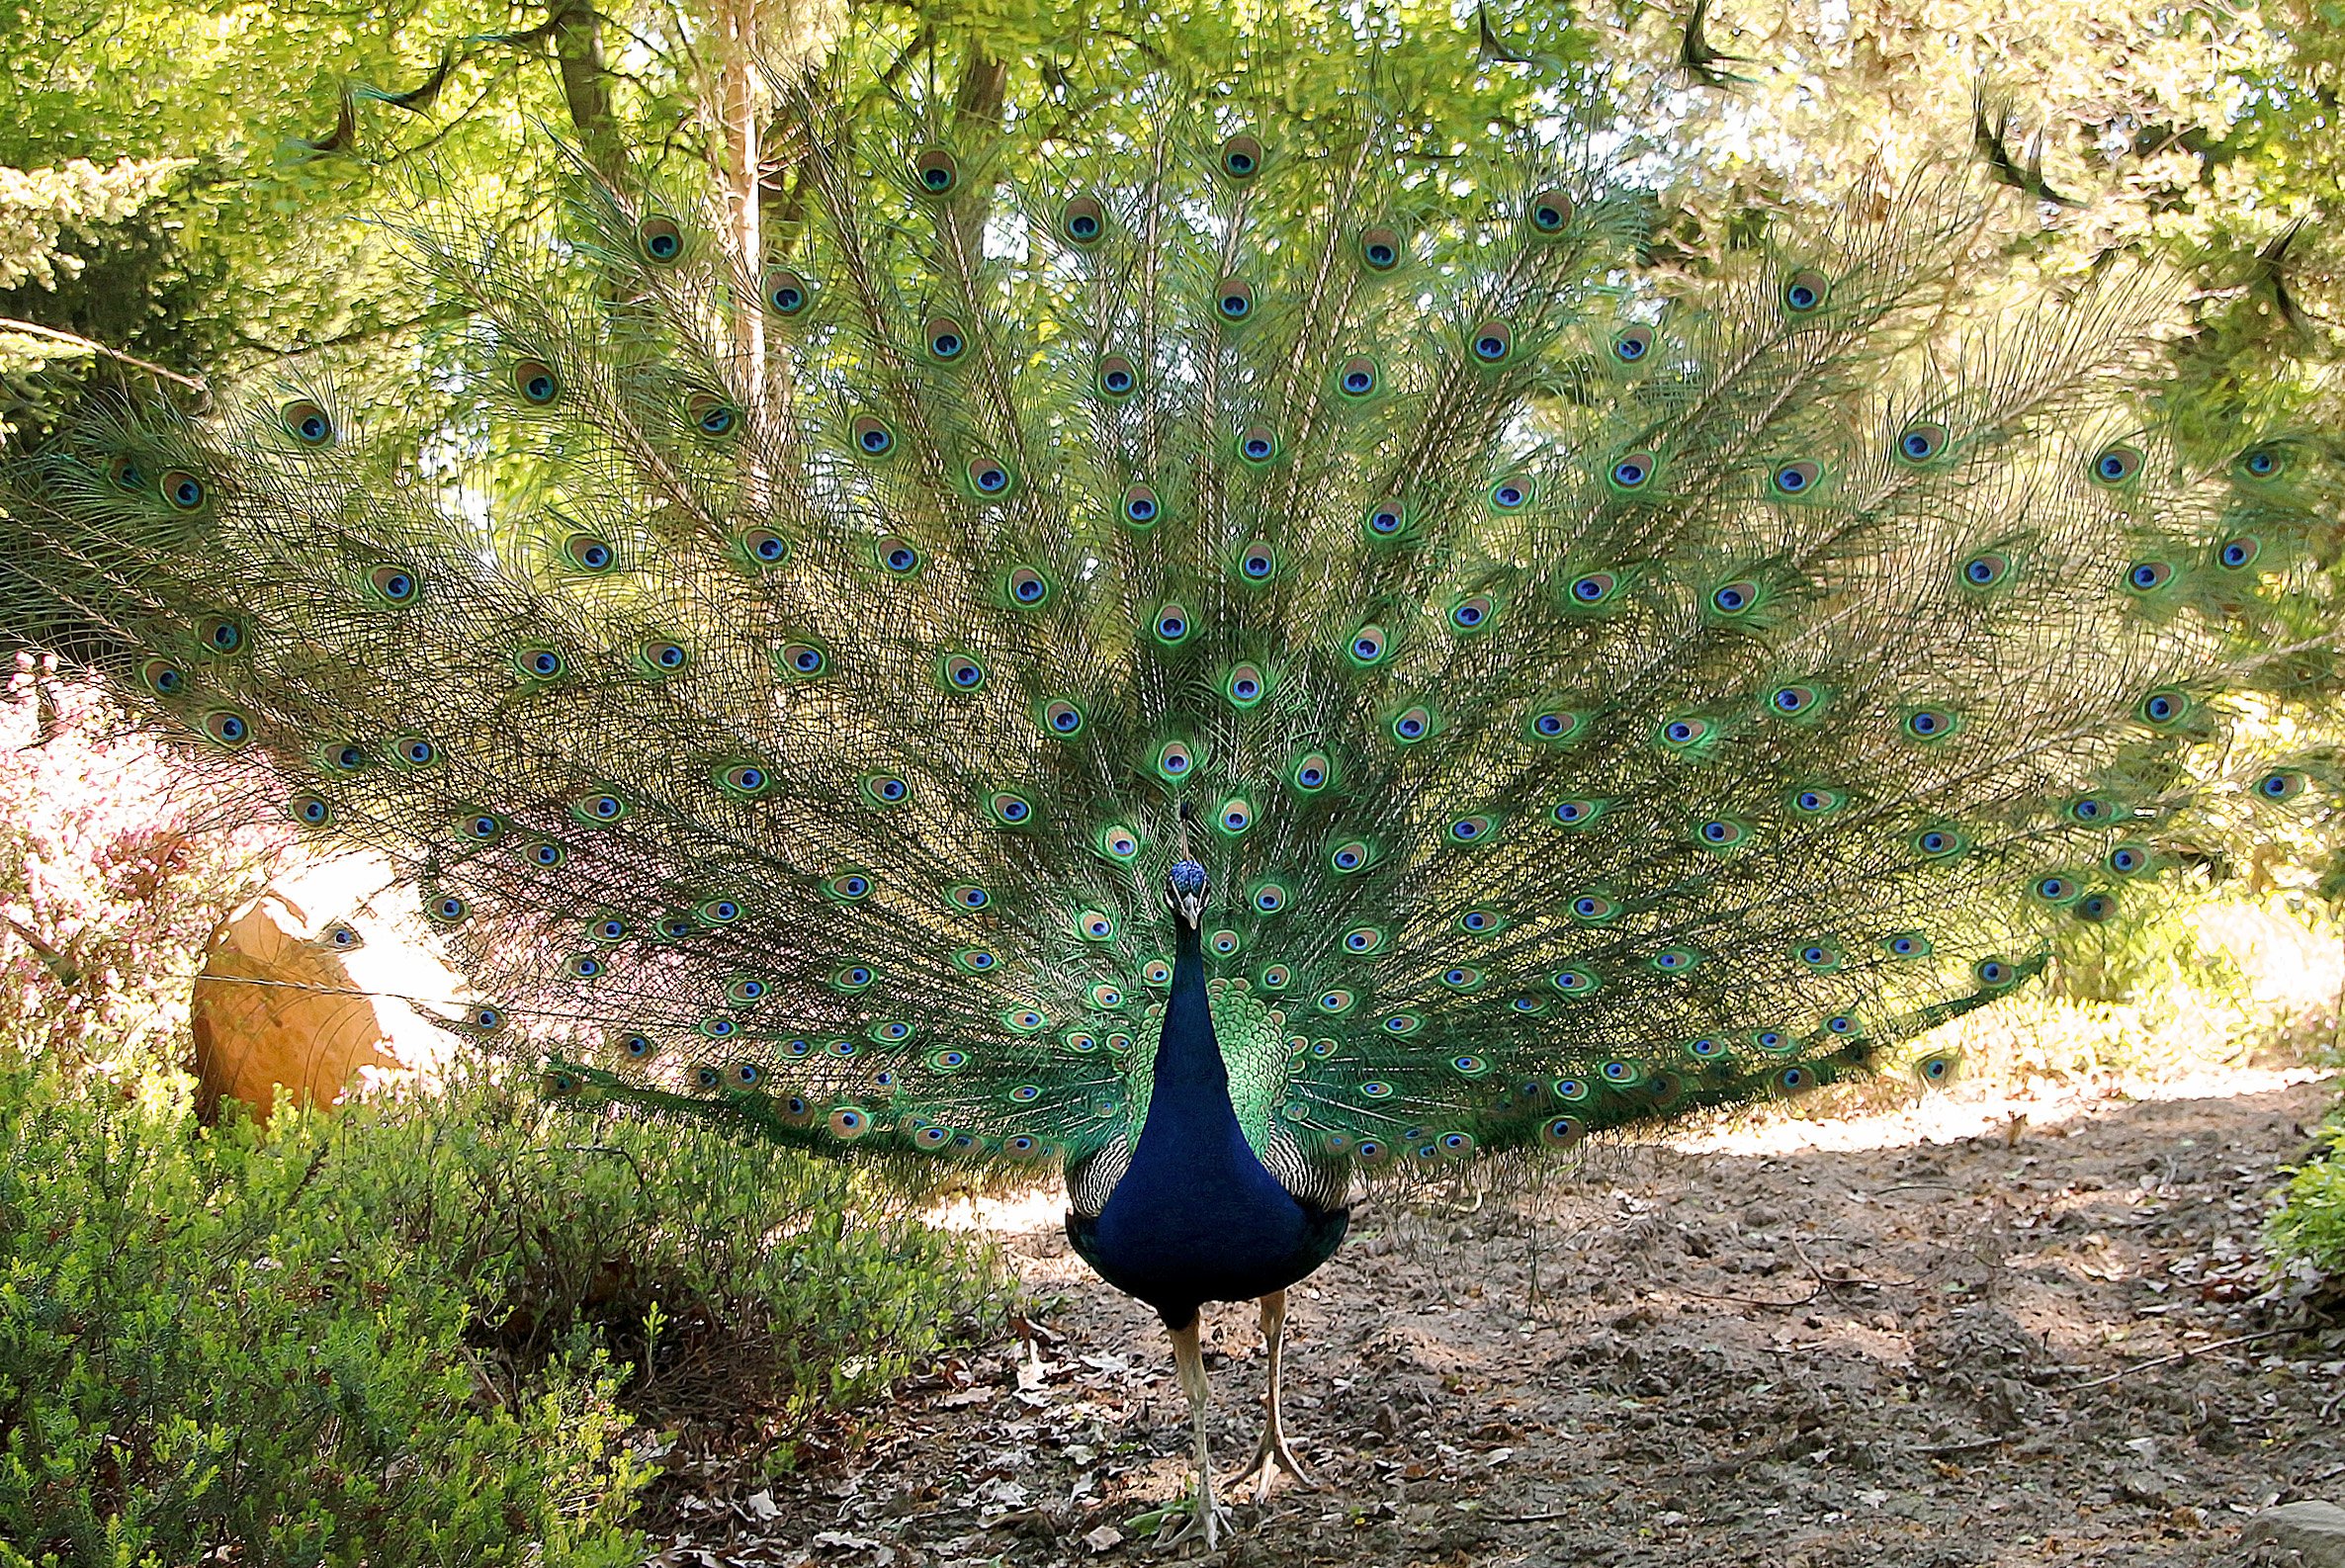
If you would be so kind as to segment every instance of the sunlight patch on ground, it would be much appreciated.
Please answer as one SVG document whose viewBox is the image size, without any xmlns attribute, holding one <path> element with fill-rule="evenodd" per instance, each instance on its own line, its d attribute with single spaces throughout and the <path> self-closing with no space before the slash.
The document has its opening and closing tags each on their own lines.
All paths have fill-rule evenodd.
<svg viewBox="0 0 2345 1568">
<path fill-rule="evenodd" d="M 1017 1233 L 1056 1228 L 1063 1223 L 1068 1204 L 1064 1193 L 1055 1183 L 1048 1188 L 1002 1196 L 959 1196 L 939 1205 L 924 1217 L 929 1224 L 946 1230 Z"/>
<path fill-rule="evenodd" d="M 1666 1141 L 1682 1153 L 1763 1156 L 1814 1151 L 1857 1151 L 1952 1142 L 2004 1133 L 2023 1115 L 2029 1128 L 2054 1125 L 2140 1101 L 2246 1097 L 2334 1076 L 2316 1068 L 2210 1067 L 2188 1073 L 2112 1085 L 2062 1086 L 2038 1082 L 2016 1090 L 1994 1086 L 1962 1086 L 1894 1110 L 1818 1119 L 1781 1115 L 1695 1131 Z"/>
</svg>

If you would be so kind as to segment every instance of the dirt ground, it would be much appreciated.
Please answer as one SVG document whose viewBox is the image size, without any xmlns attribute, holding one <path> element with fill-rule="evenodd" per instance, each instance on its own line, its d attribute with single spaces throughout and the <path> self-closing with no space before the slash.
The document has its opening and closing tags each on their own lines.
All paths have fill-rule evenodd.
<svg viewBox="0 0 2345 1568">
<path fill-rule="evenodd" d="M 1294 1296 L 1286 1376 L 1288 1425 L 1320 1487 L 1240 1500 L 1228 1565 L 1762 1565 L 1766 1567 L 2231 1563 L 2243 1516 L 2276 1501 L 2345 1497 L 2345 1331 L 2278 1334 L 2257 1236 L 2278 1168 L 2301 1156 L 2332 1084 L 2261 1082 L 2209 1097 L 2040 1106 L 2028 1125 L 1974 1117 L 1975 1136 L 1846 1148 L 1820 1127 L 1602 1152 L 1552 1176 L 1542 1191 L 1480 1205 L 1364 1203 L 1342 1254 Z M 658 1562 L 925 1568 L 1135 1562 L 1166 1556 L 1126 1522 L 1176 1495 L 1188 1434 L 1162 1328 L 1069 1255 L 1050 1205 L 1011 1211 L 1001 1242 L 1041 1306 L 1035 1332 L 915 1380 L 876 1437 L 831 1465 L 700 1501 Z M 1264 1359 L 1250 1308 L 1208 1312 L 1215 1449 L 1226 1474 L 1252 1451 Z"/>
</svg>

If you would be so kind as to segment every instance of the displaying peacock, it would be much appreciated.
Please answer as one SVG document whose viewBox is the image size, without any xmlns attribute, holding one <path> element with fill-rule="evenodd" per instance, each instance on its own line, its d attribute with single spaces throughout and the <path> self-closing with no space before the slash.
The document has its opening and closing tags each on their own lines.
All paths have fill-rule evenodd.
<svg viewBox="0 0 2345 1568">
<path fill-rule="evenodd" d="M 795 79 L 778 90 L 787 216 L 746 260 L 692 201 L 586 177 L 543 243 L 425 209 L 400 228 L 428 290 L 466 325 L 418 344 L 409 372 L 478 412 L 415 430 L 404 386 L 318 367 L 191 418 L 149 407 L 91 414 L 10 472 L 9 591 L 225 781 L 263 779 L 297 822 L 396 855 L 481 990 L 450 1027 L 544 1062 L 549 1092 L 584 1104 L 699 1118 L 838 1156 L 1065 1170 L 1073 1244 L 1101 1274 L 1163 1314 L 1196 1422 L 1195 1534 L 1217 1537 L 1198 1307 L 1259 1297 L 1271 1349 L 1267 1422 L 1247 1477 L 1301 1476 L 1277 1411 L 1282 1293 L 1339 1246 L 1353 1181 L 1568 1148 L 1593 1133 L 1891 1071 L 1947 1077 L 1928 1032 L 2036 975 L 2062 927 L 2116 918 L 2162 866 L 2191 812 L 2289 801 L 2324 766 L 2226 748 L 2227 701 L 2312 638 L 2291 596 L 2330 503 L 2322 449 L 2283 433 L 2245 432 L 2216 460 L 2170 442 L 2148 399 L 2169 289 L 2119 268 L 2034 307 L 1970 314 L 1959 283 L 1978 209 L 1959 179 L 1921 179 L 1881 208 L 1745 251 L 1739 271 L 1663 288 L 1632 264 L 1650 204 L 1562 131 L 1427 150 L 1404 116 L 1365 93 L 1301 117 L 1162 72 L 1117 86 L 1120 131 L 1056 102 L 976 119 L 900 79 L 882 108 Z"/>
</svg>

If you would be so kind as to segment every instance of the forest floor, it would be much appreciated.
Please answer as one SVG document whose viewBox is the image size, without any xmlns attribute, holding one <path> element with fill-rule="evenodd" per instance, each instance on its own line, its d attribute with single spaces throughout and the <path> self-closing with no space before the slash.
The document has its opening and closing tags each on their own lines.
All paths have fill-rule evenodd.
<svg viewBox="0 0 2345 1568">
<path fill-rule="evenodd" d="M 1320 1487 L 1239 1500 L 1226 1564 L 1380 1568 L 1408 1565 L 1761 1565 L 1772 1567 L 2231 1563 L 2243 1517 L 2274 1501 L 2345 1497 L 2345 1331 L 2276 1333 L 2258 1234 L 2280 1168 L 2299 1158 L 2334 1088 L 2302 1074 L 2234 1073 L 2150 1099 L 2002 1101 L 1827 1123 L 1779 1119 L 1679 1144 L 1606 1149 L 1549 1176 L 1542 1190 L 1485 1204 L 1367 1202 L 1338 1258 L 1294 1295 L 1286 1372 L 1288 1428 Z M 1150 1313 L 1099 1283 L 1065 1248 L 1054 1199 L 993 1212 L 998 1239 L 1039 1305 L 1033 1332 L 918 1378 L 862 1443 L 779 1481 L 711 1481 L 687 1499 L 656 1564 L 814 1564 L 824 1568 L 1019 1568 L 1172 1558 L 1126 1523 L 1177 1495 L 1189 1437 L 1163 1332 Z M 1208 1310 L 1215 1451 L 1226 1475 L 1254 1445 L 1265 1359 L 1252 1309 Z"/>
</svg>

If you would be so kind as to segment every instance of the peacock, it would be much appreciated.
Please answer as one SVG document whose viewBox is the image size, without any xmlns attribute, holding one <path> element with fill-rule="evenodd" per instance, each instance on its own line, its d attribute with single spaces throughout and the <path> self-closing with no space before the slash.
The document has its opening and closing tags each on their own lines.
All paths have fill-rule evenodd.
<svg viewBox="0 0 2345 1568">
<path fill-rule="evenodd" d="M 1441 145 L 1371 86 L 1306 113 L 1158 64 L 1114 85 L 1114 118 L 1048 79 L 985 116 L 914 80 L 777 79 L 773 220 L 753 254 L 701 195 L 589 168 L 534 237 L 430 202 L 388 218 L 440 321 L 391 367 L 319 355 L 237 386 L 205 410 L 97 400 L 7 471 L 9 599 L 29 635 L 68 647 L 226 792 L 393 856 L 476 986 L 447 1027 L 539 1066 L 547 1093 L 591 1112 L 689 1118 L 819 1153 L 935 1172 L 1065 1177 L 1073 1248 L 1165 1321 L 1195 1428 L 1186 1536 L 1220 1538 L 1199 1309 L 1256 1300 L 1270 1349 L 1265 1426 L 1240 1484 L 1307 1483 L 1278 1409 L 1284 1295 L 1341 1245 L 1353 1186 L 1536 1160 L 1602 1133 L 1893 1073 L 1942 1084 L 1958 1066 L 1931 1031 L 2036 977 L 2062 936 L 2151 902 L 2198 815 L 2263 812 L 2333 785 L 2334 762 L 2233 734 L 2275 666 L 2332 639 L 2296 591 L 2333 533 L 2333 452 L 2315 432 L 2178 433 L 2154 398 L 2172 288 L 2151 270 L 2110 266 L 2025 305 L 1972 303 L 1982 191 L 1941 170 L 1812 222 L 1784 214 L 1702 277 L 1638 266 L 1657 204 L 1563 120 Z"/>
</svg>

